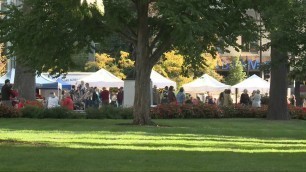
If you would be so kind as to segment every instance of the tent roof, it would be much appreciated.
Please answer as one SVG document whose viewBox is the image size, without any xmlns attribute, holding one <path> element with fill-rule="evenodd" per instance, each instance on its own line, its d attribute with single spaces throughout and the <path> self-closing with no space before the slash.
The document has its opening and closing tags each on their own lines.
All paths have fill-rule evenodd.
<svg viewBox="0 0 306 172">
<path fill-rule="evenodd" d="M 150 77 L 152 82 L 152 84 L 157 86 L 157 88 L 164 88 L 166 86 L 173 86 L 175 89 L 177 86 L 176 82 L 169 79 L 163 76 L 157 72 L 153 70 L 152 69 Z"/>
<path fill-rule="evenodd" d="M 57 77 L 56 82 L 58 82 L 58 85 L 60 89 L 66 89 L 71 90 L 72 85 L 64 81 L 60 78 L 58 78 Z"/>
<path fill-rule="evenodd" d="M 189 83 L 183 85 L 184 90 L 187 92 L 196 92 L 213 91 L 220 91 L 224 89 L 230 88 L 230 86 L 222 83 L 218 81 L 212 77 L 207 74 L 204 74 L 204 75 Z"/>
<path fill-rule="evenodd" d="M 43 75 L 39 76 L 36 75 L 36 87 L 38 88 L 42 88 L 57 89 L 58 87 L 58 83 L 44 76 Z M 5 84 L 4 83 L 5 78 L 6 79 L 10 79 L 10 81 L 13 85 L 14 81 L 15 74 L 15 70 L 13 67 L 13 69 L 0 78 L 1 85 Z M 3 83 L 2 81 L 3 78 Z"/>
<path fill-rule="evenodd" d="M 79 82 L 83 81 L 86 83 L 90 83 L 88 84 L 92 87 L 123 87 L 124 83 L 123 80 L 120 79 L 106 70 L 104 69 L 100 69 L 100 70 L 92 74 L 77 81 L 77 83 L 81 83 Z"/>
<path fill-rule="evenodd" d="M 250 77 L 239 83 L 231 87 L 233 88 L 237 88 L 243 90 L 241 89 L 246 89 L 250 91 L 251 90 L 256 90 L 258 89 L 266 92 L 268 91 L 270 87 L 270 83 L 254 74 Z"/>
</svg>

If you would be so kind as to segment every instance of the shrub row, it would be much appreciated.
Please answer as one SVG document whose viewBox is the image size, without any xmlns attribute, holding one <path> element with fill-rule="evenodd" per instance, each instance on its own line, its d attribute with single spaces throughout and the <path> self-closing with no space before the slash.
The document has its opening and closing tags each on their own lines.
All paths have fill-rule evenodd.
<svg viewBox="0 0 306 172">
<path fill-rule="evenodd" d="M 255 108 L 238 105 L 223 107 L 212 105 L 203 104 L 197 105 L 174 105 L 168 104 L 166 105 L 159 105 L 151 109 L 150 114 L 152 119 L 161 119 L 184 118 L 265 118 L 268 110 L 267 105 L 260 108 Z M 73 118 L 104 119 L 133 119 L 133 108 L 117 108 L 110 106 L 99 108 L 101 109 L 88 108 L 85 113 L 81 113 L 73 111 L 70 111 L 61 107 L 49 109 L 45 109 L 40 106 L 36 106 L 28 105 L 23 108 L 19 111 L 16 109 L 5 106 L 0 105 L 0 118 L 15 118 L 19 117 L 32 118 L 58 118 L 56 119 Z M 306 119 L 306 112 L 302 108 L 291 106 L 289 106 L 289 111 L 292 119 Z"/>
<path fill-rule="evenodd" d="M 265 118 L 267 114 L 268 110 L 267 105 L 260 108 L 254 108 L 240 105 L 226 106 L 220 106 L 204 104 L 194 105 L 189 105 L 187 104 L 182 106 L 178 105 L 166 104 L 168 105 L 159 105 L 151 109 L 151 117 L 155 119 L 159 119 L 184 118 Z M 296 119 L 306 119 L 306 113 L 303 109 L 299 107 L 289 106 L 289 111 L 291 118 Z"/>
<path fill-rule="evenodd" d="M 30 118 L 45 118 L 68 119 L 73 119 L 77 118 L 82 119 L 86 118 L 91 119 L 132 119 L 133 117 L 133 112 L 132 108 L 117 108 L 110 106 L 105 107 L 98 109 L 93 108 L 89 108 L 84 112 L 71 111 L 67 109 L 59 107 L 55 108 L 47 109 L 42 108 L 41 106 L 36 106 L 28 105 L 23 108 L 20 111 L 14 108 L 6 106 L 0 106 L 0 118 L 15 118 L 19 117 Z"/>
</svg>

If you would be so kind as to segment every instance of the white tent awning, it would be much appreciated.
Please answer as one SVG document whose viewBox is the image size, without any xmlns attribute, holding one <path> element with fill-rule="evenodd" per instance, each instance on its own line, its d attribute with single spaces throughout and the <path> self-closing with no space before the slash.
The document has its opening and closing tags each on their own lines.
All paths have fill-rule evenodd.
<svg viewBox="0 0 306 172">
<path fill-rule="evenodd" d="M 237 89 L 242 90 L 247 89 L 248 91 L 257 90 L 261 90 L 263 92 L 268 92 L 270 87 L 270 83 L 254 74 L 250 77 L 239 83 L 231 87 L 234 88 L 239 88 Z"/>
<path fill-rule="evenodd" d="M 231 86 L 222 83 L 218 81 L 212 77 L 207 74 L 204 74 L 204 75 L 197 79 L 189 83 L 183 85 L 185 92 L 194 93 L 199 93 L 207 91 L 222 91 L 225 89 L 229 89 L 230 87 Z"/>
<path fill-rule="evenodd" d="M 123 80 L 120 79 L 106 70 L 104 69 L 100 69 L 100 70 L 86 77 L 82 78 L 77 81 L 78 84 L 82 81 L 86 82 L 84 83 L 89 83 L 89 86 L 92 87 L 123 87 L 124 85 L 124 84 Z"/>
<path fill-rule="evenodd" d="M 177 86 L 176 82 L 169 79 L 163 76 L 157 72 L 153 70 L 151 72 L 150 78 L 152 82 L 152 84 L 157 86 L 157 88 L 163 88 L 167 86 L 170 87 L 168 86 L 173 86 L 175 89 Z"/>
</svg>

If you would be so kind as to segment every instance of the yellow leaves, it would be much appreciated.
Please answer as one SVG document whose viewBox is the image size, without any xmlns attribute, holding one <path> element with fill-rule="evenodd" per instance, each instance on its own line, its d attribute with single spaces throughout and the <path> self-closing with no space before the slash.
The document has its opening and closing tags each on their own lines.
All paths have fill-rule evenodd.
<svg viewBox="0 0 306 172">
<path fill-rule="evenodd" d="M 105 53 L 101 54 L 97 54 L 97 52 L 95 56 L 96 58 L 96 62 L 98 67 L 101 68 L 106 68 L 106 66 L 110 66 L 114 61 L 116 59 L 109 57 L 111 56 Z"/>
<path fill-rule="evenodd" d="M 120 58 L 117 62 L 116 59 L 105 53 L 95 55 L 95 61 L 91 61 L 86 63 L 85 70 L 99 69 L 103 68 L 107 70 L 116 76 L 122 79 L 126 79 L 126 75 L 122 72 L 126 69 L 134 67 L 134 61 L 129 59 L 129 54 L 128 52 L 120 51 Z"/>
<path fill-rule="evenodd" d="M 128 58 L 129 57 L 129 53 L 128 52 L 120 51 L 120 55 L 121 55 L 119 60 L 118 63 L 119 64 L 121 68 L 130 68 L 134 67 L 134 61 Z"/>
<path fill-rule="evenodd" d="M 124 51 L 120 51 L 121 58 L 128 58 L 129 57 L 129 53 Z"/>
</svg>

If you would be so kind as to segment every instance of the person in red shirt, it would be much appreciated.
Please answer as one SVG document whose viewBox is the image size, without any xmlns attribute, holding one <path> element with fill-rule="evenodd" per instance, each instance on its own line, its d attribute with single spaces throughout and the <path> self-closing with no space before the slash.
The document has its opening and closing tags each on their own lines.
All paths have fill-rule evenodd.
<svg viewBox="0 0 306 172">
<path fill-rule="evenodd" d="M 19 109 L 23 108 L 25 103 L 25 99 L 24 98 L 20 98 L 19 101 L 19 102 L 17 106 L 18 110 Z"/>
<path fill-rule="evenodd" d="M 100 94 L 100 98 L 102 102 L 102 105 L 109 105 L 110 95 L 109 91 L 104 87 L 103 86 L 101 93 Z"/>
<path fill-rule="evenodd" d="M 67 108 L 69 110 L 74 110 L 74 105 L 72 100 L 69 94 L 67 93 L 66 92 L 64 99 L 62 101 L 62 107 Z"/>
</svg>

